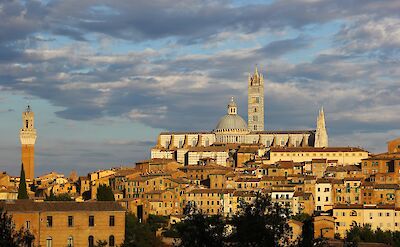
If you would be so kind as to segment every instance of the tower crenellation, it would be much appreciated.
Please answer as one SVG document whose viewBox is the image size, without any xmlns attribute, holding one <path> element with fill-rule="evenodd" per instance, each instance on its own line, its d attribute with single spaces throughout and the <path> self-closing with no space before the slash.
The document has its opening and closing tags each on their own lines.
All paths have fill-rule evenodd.
<svg viewBox="0 0 400 247">
<path fill-rule="evenodd" d="M 34 147 L 37 137 L 36 130 L 34 126 L 34 113 L 29 105 L 28 105 L 26 109 L 22 114 L 22 127 L 20 130 L 21 154 L 21 159 L 26 176 L 27 179 L 34 180 Z"/>
</svg>

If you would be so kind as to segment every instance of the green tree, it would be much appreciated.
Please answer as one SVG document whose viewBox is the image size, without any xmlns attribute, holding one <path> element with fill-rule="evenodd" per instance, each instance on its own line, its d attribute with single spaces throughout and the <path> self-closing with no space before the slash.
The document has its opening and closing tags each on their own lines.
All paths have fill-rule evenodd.
<svg viewBox="0 0 400 247">
<path fill-rule="evenodd" d="M 18 195 L 17 199 L 29 199 L 29 197 L 27 191 L 25 175 L 23 164 L 21 164 L 20 182 L 19 184 Z"/>
<path fill-rule="evenodd" d="M 168 223 L 168 217 L 164 216 L 162 216 L 150 214 L 147 220 L 146 219 L 146 223 L 150 226 L 151 230 L 151 231 L 155 232 L 160 228 L 165 228 Z"/>
<path fill-rule="evenodd" d="M 101 240 L 98 240 L 96 243 L 95 247 L 106 247 L 108 243 L 108 242 L 104 240 L 105 241 Z"/>
<path fill-rule="evenodd" d="M 136 217 L 132 213 L 126 214 L 125 227 L 125 238 L 124 242 L 121 247 L 161 247 L 162 243 L 160 239 L 156 237 L 155 232 L 151 231 L 150 225 L 146 223 L 140 223 Z"/>
<path fill-rule="evenodd" d="M 200 211 L 193 209 L 193 212 L 188 213 L 183 221 L 178 223 L 174 225 L 174 231 L 178 237 L 179 235 L 180 241 L 175 245 L 181 247 L 217 247 L 224 246 L 225 234 L 224 236 L 225 228 L 225 223 L 221 215 L 217 215 L 209 216 L 204 214 Z"/>
<path fill-rule="evenodd" d="M 115 201 L 114 194 L 110 186 L 108 186 L 104 184 L 100 184 L 98 188 L 97 189 L 97 201 Z"/>
<path fill-rule="evenodd" d="M 50 196 L 46 197 L 45 201 L 74 201 L 68 193 L 64 193 L 59 195 L 54 195 L 53 191 L 52 193 L 51 191 Z"/>
<path fill-rule="evenodd" d="M 31 246 L 31 244 L 35 238 L 34 235 L 27 230 L 23 228 L 22 228 L 18 231 L 16 231 L 14 223 L 12 221 L 12 217 L 7 214 L 4 210 L 0 208 L 0 246 L 14 247 L 23 246 Z"/>
<path fill-rule="evenodd" d="M 251 203 L 247 203 L 243 202 L 239 211 L 238 214 L 233 217 L 231 223 L 233 227 L 233 234 L 230 236 L 235 246 L 247 246 L 251 247 L 266 246 L 290 246 L 289 235 L 291 231 L 287 222 L 288 218 L 290 214 L 288 209 L 279 205 L 278 203 L 272 203 L 270 198 L 268 195 L 257 193 L 255 200 Z"/>
</svg>

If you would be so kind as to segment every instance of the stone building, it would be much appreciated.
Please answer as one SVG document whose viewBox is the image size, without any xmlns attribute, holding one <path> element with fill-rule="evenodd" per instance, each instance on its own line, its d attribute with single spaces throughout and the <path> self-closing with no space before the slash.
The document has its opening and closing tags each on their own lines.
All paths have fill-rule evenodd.
<svg viewBox="0 0 400 247">
<path fill-rule="evenodd" d="M 34 245 L 39 246 L 53 247 L 60 246 L 86 246 L 93 247 L 98 240 L 108 241 L 108 246 L 118 246 L 122 244 L 124 240 L 125 230 L 125 210 L 116 202 L 35 202 L 27 200 L 17 200 L 15 201 L 0 202 L 0 207 L 4 208 L 7 213 L 11 215 L 17 230 L 24 228 L 28 230 L 35 236 Z"/>
</svg>

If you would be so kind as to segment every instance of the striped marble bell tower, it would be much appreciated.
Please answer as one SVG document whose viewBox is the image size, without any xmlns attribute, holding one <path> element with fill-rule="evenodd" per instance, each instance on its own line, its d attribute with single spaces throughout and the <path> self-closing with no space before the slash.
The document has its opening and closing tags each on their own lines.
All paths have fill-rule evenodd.
<svg viewBox="0 0 400 247">
<path fill-rule="evenodd" d="M 256 66 L 253 76 L 249 74 L 248 81 L 248 131 L 264 131 L 264 80 L 263 75 L 259 73 Z"/>
</svg>

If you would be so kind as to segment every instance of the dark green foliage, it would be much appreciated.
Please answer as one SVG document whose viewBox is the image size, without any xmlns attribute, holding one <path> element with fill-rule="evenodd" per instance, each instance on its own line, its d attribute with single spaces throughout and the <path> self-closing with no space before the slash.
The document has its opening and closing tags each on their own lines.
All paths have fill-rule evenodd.
<svg viewBox="0 0 400 247">
<path fill-rule="evenodd" d="M 12 218 L 2 209 L 0 209 L 0 246 L 14 247 L 21 246 L 30 246 L 34 239 L 34 236 L 27 230 L 23 228 L 18 231 L 15 230 L 15 227 L 12 221 Z"/>
<path fill-rule="evenodd" d="M 25 174 L 23 166 L 23 164 L 21 164 L 20 182 L 19 184 L 18 195 L 17 199 L 29 199 L 29 197 L 27 193 L 26 181 Z"/>
<path fill-rule="evenodd" d="M 292 215 L 292 219 L 299 221 L 303 223 L 307 221 L 312 220 L 312 216 L 309 216 L 311 215 L 304 213 L 300 213 L 302 214 L 297 214 L 293 216 Z"/>
<path fill-rule="evenodd" d="M 52 191 L 50 195 L 51 196 L 46 197 L 45 201 L 74 201 L 68 193 L 61 194 L 56 196 Z"/>
<path fill-rule="evenodd" d="M 180 238 L 180 242 L 175 246 L 186 247 L 217 247 L 224 246 L 224 237 L 225 223 L 220 215 L 209 216 L 205 215 L 197 211 L 193 213 L 186 216 L 188 217 L 183 221 L 174 225 L 174 230 Z"/>
<path fill-rule="evenodd" d="M 125 227 L 125 241 L 121 247 L 161 247 L 162 245 L 161 240 L 155 236 L 155 232 L 151 231 L 151 226 L 146 223 L 140 223 L 136 217 L 132 214 L 128 213 L 126 216 Z"/>
<path fill-rule="evenodd" d="M 313 220 L 311 216 L 307 214 L 299 214 L 294 217 L 293 218 L 302 222 L 303 223 L 302 232 L 302 238 L 299 245 L 303 247 L 309 246 L 313 246 L 314 240 L 314 227 Z"/>
<path fill-rule="evenodd" d="M 298 243 L 289 243 L 289 238 L 290 230 L 287 222 L 289 215 L 288 209 L 272 203 L 269 196 L 262 194 L 258 194 L 252 204 L 242 203 L 240 211 L 230 219 L 224 219 L 221 215 L 208 216 L 203 214 L 194 208 L 189 206 L 185 208 L 186 219 L 179 223 L 175 224 L 171 232 L 167 233 L 179 237 L 181 241 L 177 246 L 186 247 L 230 246 L 250 247 L 267 246 L 290 246 Z"/>
<path fill-rule="evenodd" d="M 111 187 L 104 184 L 101 184 L 97 189 L 97 201 L 115 201 L 114 195 Z"/>
<path fill-rule="evenodd" d="M 84 201 L 85 200 L 86 201 L 91 199 L 91 191 L 86 191 L 82 193 L 82 197 Z"/>
<path fill-rule="evenodd" d="M 363 242 L 384 243 L 393 246 L 400 246 L 400 232 L 382 231 L 381 229 L 373 230 L 372 230 L 370 225 L 365 225 L 364 227 L 354 226 L 352 227 L 350 231 L 347 231 L 346 238 L 346 242 L 350 245 L 357 246 L 357 243 Z"/>
<path fill-rule="evenodd" d="M 95 247 L 106 247 L 108 243 L 107 241 L 100 240 L 99 239 L 96 243 Z"/>
<path fill-rule="evenodd" d="M 249 246 L 253 247 L 264 246 L 290 246 L 289 239 L 290 229 L 287 220 L 290 215 L 288 209 L 283 207 L 276 203 L 272 203 L 269 196 L 259 193 L 258 193 L 254 202 L 250 204 L 244 203 L 243 204 L 238 214 L 233 217 L 231 223 L 234 230 L 231 239 L 235 244 L 235 246 Z"/>
<path fill-rule="evenodd" d="M 160 228 L 165 228 L 168 223 L 168 217 L 164 216 L 161 216 L 150 214 L 146 222 L 149 225 L 151 229 L 151 231 L 155 232 Z"/>
</svg>

